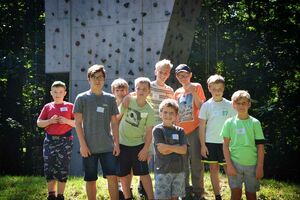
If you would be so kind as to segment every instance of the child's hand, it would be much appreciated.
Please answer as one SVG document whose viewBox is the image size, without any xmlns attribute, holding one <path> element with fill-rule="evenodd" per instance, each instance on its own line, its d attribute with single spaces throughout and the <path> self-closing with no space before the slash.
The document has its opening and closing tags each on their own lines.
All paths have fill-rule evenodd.
<svg viewBox="0 0 300 200">
<path fill-rule="evenodd" d="M 84 145 L 85 146 L 81 146 L 80 148 L 80 152 L 81 156 L 85 158 L 91 155 L 90 151 L 88 147 Z"/>
<path fill-rule="evenodd" d="M 263 168 L 261 168 L 257 167 L 256 172 L 256 179 L 259 180 L 263 177 L 264 173 L 263 170 Z"/>
<path fill-rule="evenodd" d="M 230 176 L 236 176 L 237 174 L 237 172 L 234 166 L 233 165 L 229 165 L 228 163 L 227 168 L 227 174 Z"/>
<path fill-rule="evenodd" d="M 207 158 L 209 154 L 209 152 L 206 146 L 204 145 L 202 146 L 201 147 L 201 156 L 205 158 Z"/>
<path fill-rule="evenodd" d="M 141 161 L 147 161 L 148 153 L 148 151 L 144 148 L 139 152 L 138 157 L 138 159 Z"/>
<path fill-rule="evenodd" d="M 67 121 L 68 119 L 62 116 L 59 116 L 58 119 L 58 123 L 63 124 L 67 124 Z"/>
<path fill-rule="evenodd" d="M 49 120 L 49 124 L 55 124 L 59 122 L 59 120 L 58 115 L 53 115 Z"/>
<path fill-rule="evenodd" d="M 192 83 L 191 82 L 188 86 L 188 88 L 192 94 L 193 93 L 196 92 L 196 86 Z"/>
<path fill-rule="evenodd" d="M 119 145 L 114 145 L 113 154 L 114 156 L 118 156 L 120 154 L 120 150 Z"/>
</svg>

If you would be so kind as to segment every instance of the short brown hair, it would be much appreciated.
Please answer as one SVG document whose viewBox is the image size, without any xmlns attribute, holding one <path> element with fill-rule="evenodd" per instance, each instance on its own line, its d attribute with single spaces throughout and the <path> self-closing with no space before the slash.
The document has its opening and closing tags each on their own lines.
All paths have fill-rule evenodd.
<svg viewBox="0 0 300 200">
<path fill-rule="evenodd" d="M 63 87 L 66 91 L 66 84 L 64 82 L 60 81 L 54 81 L 51 86 L 51 88 L 56 87 Z"/>
<path fill-rule="evenodd" d="M 224 77 L 220 76 L 222 75 L 214 74 L 216 75 L 211 75 L 207 80 L 207 85 L 209 86 L 211 84 L 216 84 L 221 83 L 225 85 L 225 81 Z"/>
<path fill-rule="evenodd" d="M 163 108 L 168 107 L 173 108 L 175 110 L 176 114 L 178 114 L 179 108 L 177 101 L 173 99 L 165 99 L 160 103 L 159 108 L 159 112 L 162 112 L 163 110 Z"/>
<path fill-rule="evenodd" d="M 136 78 L 134 82 L 135 82 L 135 87 L 137 87 L 137 84 L 147 84 L 150 90 L 151 88 L 151 82 L 149 78 L 145 77 L 140 77 Z"/>
<path fill-rule="evenodd" d="M 99 73 L 97 72 L 102 72 L 105 79 L 106 74 L 105 73 L 105 67 L 102 65 L 96 64 L 90 67 L 89 68 L 87 72 L 87 77 L 88 79 L 94 76 L 94 74 Z"/>
<path fill-rule="evenodd" d="M 236 102 L 242 98 L 246 98 L 250 103 L 251 99 L 250 94 L 249 95 L 248 91 L 244 90 L 239 90 L 235 92 L 234 92 L 231 98 L 232 102 Z"/>
</svg>

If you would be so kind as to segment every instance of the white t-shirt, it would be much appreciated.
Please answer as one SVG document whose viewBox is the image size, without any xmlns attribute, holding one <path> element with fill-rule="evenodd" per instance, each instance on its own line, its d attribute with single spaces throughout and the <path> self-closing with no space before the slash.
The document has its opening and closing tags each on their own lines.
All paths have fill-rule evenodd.
<svg viewBox="0 0 300 200">
<path fill-rule="evenodd" d="M 219 102 L 216 102 L 211 98 L 205 102 L 201 107 L 199 115 L 199 119 L 206 120 L 206 127 L 205 134 L 206 132 L 206 137 L 205 139 L 207 143 L 223 143 L 223 137 L 220 136 L 221 131 L 225 121 L 236 114 L 236 112 L 232 106 L 231 102 L 224 98 L 223 99 L 223 100 Z"/>
</svg>

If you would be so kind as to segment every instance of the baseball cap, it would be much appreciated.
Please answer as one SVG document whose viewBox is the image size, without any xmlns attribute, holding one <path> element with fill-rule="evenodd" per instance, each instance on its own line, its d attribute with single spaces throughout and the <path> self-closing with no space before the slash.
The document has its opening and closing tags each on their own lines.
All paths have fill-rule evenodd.
<svg viewBox="0 0 300 200">
<path fill-rule="evenodd" d="M 190 73 L 191 73 L 191 69 L 185 64 L 181 64 L 177 66 L 175 70 L 175 74 L 176 74 L 183 71 Z"/>
</svg>

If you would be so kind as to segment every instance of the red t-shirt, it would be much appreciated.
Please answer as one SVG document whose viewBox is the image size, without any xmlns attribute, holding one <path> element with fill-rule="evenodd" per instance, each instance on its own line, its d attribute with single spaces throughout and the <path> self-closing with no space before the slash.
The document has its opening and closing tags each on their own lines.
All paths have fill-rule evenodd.
<svg viewBox="0 0 300 200">
<path fill-rule="evenodd" d="M 73 108 L 73 104 L 68 102 L 64 102 L 61 104 L 56 104 L 53 102 L 49 103 L 47 103 L 43 108 L 38 118 L 42 120 L 46 120 L 51 118 L 54 115 L 62 116 L 68 119 L 74 119 Z M 58 124 L 52 124 L 46 127 L 45 126 L 45 130 L 48 134 L 53 135 L 62 135 L 71 130 L 72 128 L 73 127 L 67 124 L 62 124 L 56 123 Z"/>
</svg>

